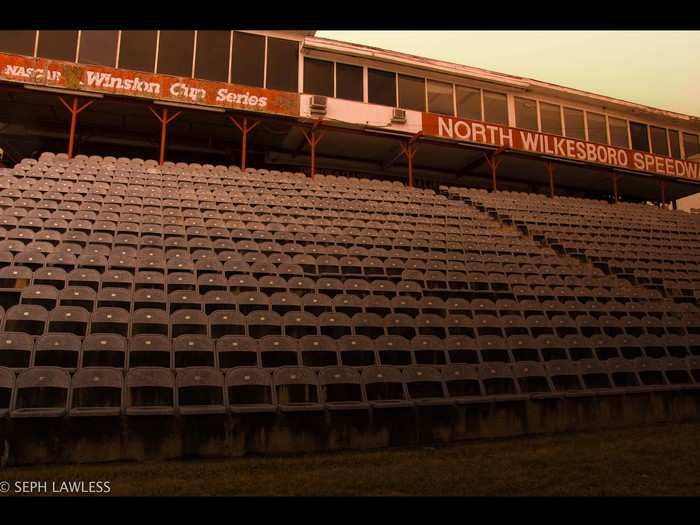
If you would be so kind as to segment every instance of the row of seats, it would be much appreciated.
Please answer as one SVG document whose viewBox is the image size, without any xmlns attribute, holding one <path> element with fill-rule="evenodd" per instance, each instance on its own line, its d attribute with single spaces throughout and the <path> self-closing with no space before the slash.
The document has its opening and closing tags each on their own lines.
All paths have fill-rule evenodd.
<svg viewBox="0 0 700 525">
<path fill-rule="evenodd" d="M 558 360 L 576 361 L 594 359 L 679 358 L 700 355 L 700 335 L 662 337 L 647 335 L 637 337 L 624 335 L 583 337 L 576 335 L 559 336 L 545 335 L 534 337 L 523 335 L 503 337 L 489 335 L 474 337 L 459 335 L 442 339 L 429 335 L 416 335 L 410 338 L 399 335 L 383 335 L 373 339 L 365 335 L 344 335 L 336 339 L 327 336 L 305 335 L 299 338 L 277 335 L 266 335 L 259 339 L 243 335 L 226 335 L 216 340 L 201 334 L 185 334 L 170 338 L 163 335 L 142 334 L 130 337 L 112 333 L 99 333 L 80 338 L 74 334 L 56 333 L 33 338 L 25 333 L 3 332 L 0 336 L 0 366 L 16 370 L 40 366 L 54 366 L 69 369 L 103 366 L 125 369 L 148 366 L 170 368 L 205 366 L 226 369 L 244 366 L 267 368 L 292 365 L 305 367 L 396 365 L 426 364 L 431 365 L 532 361 L 543 362 Z"/>
<path fill-rule="evenodd" d="M 421 406 L 450 405 L 569 397 L 619 395 L 700 388 L 700 358 L 691 358 L 686 360 L 668 358 L 631 361 L 553 361 L 545 364 L 524 362 L 512 365 L 493 363 L 479 365 L 386 367 L 368 367 L 361 370 L 333 367 L 315 371 L 305 367 L 282 367 L 269 371 L 251 368 L 229 370 L 226 374 L 214 368 L 195 367 L 175 371 L 159 368 L 132 369 L 125 372 L 108 368 L 79 369 L 72 377 L 64 370 L 51 367 L 38 367 L 23 371 L 16 378 L 10 371 L 0 368 L 0 417 L 23 418 L 44 418 L 68 416 L 154 416 L 267 412 L 286 412 L 354 409 L 359 410 Z"/>
</svg>

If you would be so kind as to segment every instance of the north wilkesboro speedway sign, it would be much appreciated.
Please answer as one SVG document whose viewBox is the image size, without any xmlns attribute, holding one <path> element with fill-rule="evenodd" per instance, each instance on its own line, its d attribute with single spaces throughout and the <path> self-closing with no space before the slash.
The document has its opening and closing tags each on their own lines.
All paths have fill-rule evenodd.
<svg viewBox="0 0 700 525">
<path fill-rule="evenodd" d="M 44 59 L 5 54 L 0 53 L 0 80 L 74 90 L 179 102 L 182 103 L 288 115 L 299 116 L 299 94 L 218 82 L 131 71 L 100 66 L 84 65 Z"/>
<path fill-rule="evenodd" d="M 655 154 L 599 144 L 527 130 L 427 113 L 422 114 L 422 128 L 424 134 L 464 142 L 490 145 L 519 151 L 528 152 L 638 171 L 647 172 L 678 178 L 697 180 L 700 176 L 700 163 L 675 159 Z"/>
</svg>

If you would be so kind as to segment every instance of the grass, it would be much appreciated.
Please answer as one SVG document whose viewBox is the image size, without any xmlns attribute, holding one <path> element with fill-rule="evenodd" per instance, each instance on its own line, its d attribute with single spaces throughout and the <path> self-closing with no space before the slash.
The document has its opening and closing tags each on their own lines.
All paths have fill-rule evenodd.
<svg viewBox="0 0 700 525">
<path fill-rule="evenodd" d="M 0 480 L 13 482 L 20 480 L 58 481 L 83 480 L 110 480 L 112 495 L 124 496 L 189 495 L 202 496 L 225 495 L 327 496 L 605 496 L 700 495 L 700 449 L 697 445 L 700 423 L 687 423 L 629 429 L 463 443 L 446 446 L 359 452 L 348 452 L 282 457 L 249 457 L 215 460 L 130 463 L 13 468 L 0 472 Z"/>
</svg>

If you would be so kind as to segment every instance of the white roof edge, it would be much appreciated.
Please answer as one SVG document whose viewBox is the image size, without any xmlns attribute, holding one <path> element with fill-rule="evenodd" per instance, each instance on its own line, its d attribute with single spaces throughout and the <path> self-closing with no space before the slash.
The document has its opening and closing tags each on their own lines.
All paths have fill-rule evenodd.
<svg viewBox="0 0 700 525">
<path fill-rule="evenodd" d="M 313 36 L 307 36 L 304 40 L 304 47 L 330 52 L 351 54 L 355 56 L 387 61 L 409 66 L 413 66 L 438 72 L 477 80 L 486 81 L 524 90 L 543 91 L 555 92 L 563 96 L 585 98 L 594 103 L 604 105 L 613 106 L 651 116 L 674 119 L 681 121 L 694 127 L 700 128 L 700 117 L 674 112 L 564 86 L 528 78 L 494 72 L 480 68 L 469 66 L 388 50 L 347 42 Z"/>
</svg>

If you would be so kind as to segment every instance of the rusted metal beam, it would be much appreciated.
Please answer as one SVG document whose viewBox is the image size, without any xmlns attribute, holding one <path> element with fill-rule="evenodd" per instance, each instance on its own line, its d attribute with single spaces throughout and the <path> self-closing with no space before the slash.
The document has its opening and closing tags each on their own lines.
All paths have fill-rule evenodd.
<svg viewBox="0 0 700 525">
<path fill-rule="evenodd" d="M 228 116 L 229 120 L 240 130 L 242 134 L 241 153 L 241 170 L 246 170 L 247 150 L 247 135 L 260 124 L 260 120 L 255 121 L 252 125 L 248 126 L 248 117 L 244 116 L 241 125 L 233 116 Z"/>
<path fill-rule="evenodd" d="M 67 154 L 70 160 L 73 156 L 73 152 L 75 140 L 75 133 L 77 122 L 77 115 L 95 102 L 92 100 L 88 101 L 78 108 L 78 98 L 73 96 L 72 104 L 68 104 L 61 96 L 58 97 L 60 101 L 71 114 L 71 119 L 69 135 L 69 141 Z"/>
</svg>

